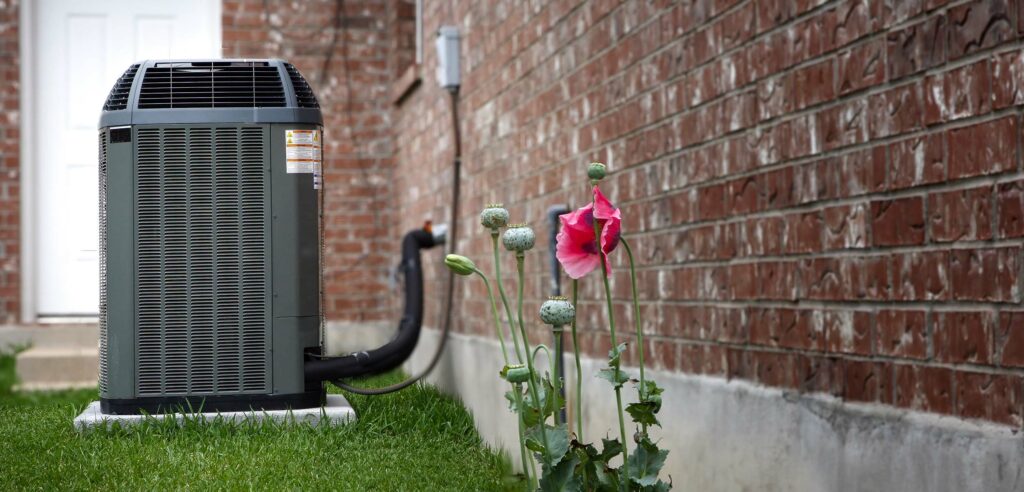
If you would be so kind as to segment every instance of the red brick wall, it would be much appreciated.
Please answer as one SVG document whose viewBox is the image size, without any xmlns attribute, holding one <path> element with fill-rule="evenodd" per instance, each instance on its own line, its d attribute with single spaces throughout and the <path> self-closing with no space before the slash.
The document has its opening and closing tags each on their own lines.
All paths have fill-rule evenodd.
<svg viewBox="0 0 1024 492">
<path fill-rule="evenodd" d="M 391 318 L 390 296 L 385 295 L 389 272 L 399 248 L 392 224 L 395 211 L 391 201 L 393 168 L 389 93 L 394 72 L 388 33 L 397 9 L 390 0 L 320 0 L 304 2 L 269 1 L 270 12 L 265 12 L 263 0 L 225 0 L 223 4 L 223 52 L 225 57 L 279 57 L 294 63 L 314 87 L 323 110 L 325 131 L 326 219 L 326 255 L 325 268 L 328 317 L 333 320 L 365 321 Z M 334 14 L 339 3 L 343 6 L 339 28 L 335 29 Z"/>
<path fill-rule="evenodd" d="M 399 231 L 417 225 L 424 217 L 443 218 L 450 194 L 451 133 L 446 95 L 434 83 L 432 34 L 441 24 L 458 24 L 464 36 L 461 123 L 464 139 L 463 232 L 459 247 L 489 269 L 489 239 L 475 219 L 485 202 L 505 201 L 516 220 L 529 221 L 546 245 L 545 209 L 558 202 L 579 206 L 587 200 L 583 166 L 592 159 L 607 162 L 613 172 L 602 186 L 623 210 L 625 234 L 637 250 L 650 365 L 671 370 L 745 379 L 795 391 L 830 393 L 849 401 L 872 402 L 1021 426 L 1024 401 L 1024 312 L 1021 289 L 1024 183 L 1020 154 L 1024 92 L 1024 1 L 882 1 L 760 0 L 481 2 L 426 2 L 424 84 L 396 109 L 394 119 L 396 159 L 392 202 Z M 481 284 L 460 279 L 458 331 L 486 335 L 492 332 Z M 584 279 L 585 351 L 602 358 L 609 345 L 601 316 L 598 278 Z M 533 313 L 546 292 L 546 252 L 541 248 L 529 258 L 528 311 Z M 614 292 L 621 333 L 631 332 L 624 254 L 615 254 Z M 538 326 L 534 340 L 547 339 Z"/>
<path fill-rule="evenodd" d="M 0 93 L 0 324 L 16 323 L 20 316 L 20 208 L 19 141 L 20 137 L 19 116 L 19 8 L 17 0 L 0 1 L 0 79 L 3 89 Z"/>
</svg>

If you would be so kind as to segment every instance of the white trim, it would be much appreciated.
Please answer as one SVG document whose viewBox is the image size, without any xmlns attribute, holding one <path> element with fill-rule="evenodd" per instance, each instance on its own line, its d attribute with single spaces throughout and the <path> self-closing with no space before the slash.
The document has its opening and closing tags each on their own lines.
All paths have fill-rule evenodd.
<svg viewBox="0 0 1024 492">
<path fill-rule="evenodd" d="M 210 11 L 212 39 L 216 40 L 216 55 L 222 59 L 224 55 L 222 27 L 223 21 L 223 11 L 222 0 L 212 0 L 208 2 Z"/>
<path fill-rule="evenodd" d="M 19 6 L 19 127 L 20 131 L 19 150 L 19 212 L 20 292 L 20 317 L 22 323 L 31 324 L 39 321 L 35 289 L 37 281 L 35 247 L 38 242 L 36 227 L 35 160 L 34 122 L 35 118 L 35 60 L 33 51 L 37 2 L 27 1 Z M 217 42 L 217 51 L 223 58 L 222 15 L 221 0 L 209 0 L 211 34 Z"/>
<path fill-rule="evenodd" d="M 84 324 L 88 324 L 93 325 L 99 322 L 98 316 L 37 316 L 36 322 L 41 325 L 61 325 Z"/>
<path fill-rule="evenodd" d="M 20 258 L 21 322 L 32 323 L 36 321 L 35 283 L 36 279 L 35 262 L 35 220 L 34 159 L 35 155 L 33 126 L 34 122 L 34 81 L 35 63 L 32 40 L 35 33 L 35 21 L 34 2 L 24 2 L 20 5 L 19 18 L 19 120 L 20 132 L 19 153 L 20 229 L 19 246 Z"/>
</svg>

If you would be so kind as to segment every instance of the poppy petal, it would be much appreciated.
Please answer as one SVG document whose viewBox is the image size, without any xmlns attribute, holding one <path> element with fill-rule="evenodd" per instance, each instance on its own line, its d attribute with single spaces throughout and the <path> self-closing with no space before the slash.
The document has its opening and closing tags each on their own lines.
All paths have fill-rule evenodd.
<svg viewBox="0 0 1024 492">
<path fill-rule="evenodd" d="M 556 257 L 567 273 L 571 278 L 578 279 L 584 276 L 595 269 L 598 265 L 598 258 L 596 254 L 587 253 L 583 248 L 582 245 L 571 240 L 570 235 L 563 229 L 556 238 Z"/>
</svg>

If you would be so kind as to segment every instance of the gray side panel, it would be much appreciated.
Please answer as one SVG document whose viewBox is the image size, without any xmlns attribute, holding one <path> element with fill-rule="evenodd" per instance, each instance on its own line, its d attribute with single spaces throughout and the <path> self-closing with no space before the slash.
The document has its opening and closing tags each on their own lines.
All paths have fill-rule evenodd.
<svg viewBox="0 0 1024 492">
<path fill-rule="evenodd" d="M 318 336 L 319 316 L 308 316 L 306 317 L 294 317 L 274 318 L 273 323 L 274 340 L 273 345 L 273 371 L 274 393 L 279 394 L 299 393 L 305 391 L 305 384 L 303 368 L 303 349 L 312 346 L 317 346 L 319 342 Z"/>
<path fill-rule="evenodd" d="M 106 231 L 105 271 L 106 286 L 100 290 L 106 292 L 102 297 L 105 301 L 107 364 L 108 379 L 107 390 L 102 396 L 106 398 L 135 398 L 134 265 L 132 260 L 135 239 L 133 224 L 134 207 L 133 192 L 133 144 L 129 142 L 108 144 L 108 158 L 106 168 L 106 215 L 104 223 Z"/>
<path fill-rule="evenodd" d="M 303 367 L 303 348 L 319 346 L 319 247 L 317 190 L 313 189 L 313 175 L 304 173 L 290 174 L 286 172 L 285 143 L 285 129 L 318 129 L 318 126 L 287 124 L 271 126 L 272 238 L 273 289 L 274 391 L 281 393 L 297 393 L 305 390 Z"/>
<path fill-rule="evenodd" d="M 286 129 L 317 129 L 316 125 L 285 125 L 271 126 L 271 153 L 273 264 L 273 317 L 310 316 L 319 316 L 319 245 L 317 223 L 317 191 L 313 187 L 313 175 L 305 173 L 288 174 L 286 170 L 284 142 Z"/>
</svg>

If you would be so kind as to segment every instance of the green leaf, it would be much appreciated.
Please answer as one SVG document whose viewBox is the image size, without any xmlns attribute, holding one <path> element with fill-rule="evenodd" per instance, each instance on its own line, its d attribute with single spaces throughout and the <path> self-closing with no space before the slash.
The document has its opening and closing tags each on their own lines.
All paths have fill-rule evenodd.
<svg viewBox="0 0 1024 492">
<path fill-rule="evenodd" d="M 612 468 L 605 464 L 602 468 L 598 470 L 596 477 L 597 491 L 600 492 L 609 492 L 618 491 L 621 485 L 621 481 L 619 477 L 619 473 L 618 469 Z"/>
<path fill-rule="evenodd" d="M 621 355 L 625 350 L 628 344 L 626 343 L 622 343 L 617 346 L 612 348 L 609 352 L 609 366 L 614 367 L 620 367 L 621 361 Z"/>
<path fill-rule="evenodd" d="M 642 487 L 643 492 L 667 492 L 673 488 L 671 484 L 659 480 L 651 486 Z"/>
<path fill-rule="evenodd" d="M 640 399 L 641 402 L 652 403 L 653 413 L 657 414 L 661 410 L 662 400 L 661 394 L 664 392 L 664 389 L 658 386 L 654 380 L 648 379 L 644 381 L 644 386 L 638 388 Z"/>
<path fill-rule="evenodd" d="M 629 381 L 629 378 L 623 370 L 611 367 L 599 370 L 597 377 L 604 379 L 612 383 L 614 389 L 620 389 L 625 383 Z"/>
<path fill-rule="evenodd" d="M 650 396 L 663 394 L 664 388 L 659 387 L 653 379 L 647 378 L 645 381 L 645 386 L 644 390 L 645 394 Z"/>
<path fill-rule="evenodd" d="M 553 383 L 550 378 L 545 378 L 543 381 L 544 411 L 544 418 L 552 416 L 561 410 L 565 404 L 565 400 L 556 390 Z"/>
<path fill-rule="evenodd" d="M 532 427 L 537 425 L 542 421 L 541 412 L 541 408 L 543 405 L 543 393 L 541 393 L 541 404 L 539 405 L 534 401 L 532 391 L 526 390 L 523 400 L 523 409 L 522 414 L 526 427 Z"/>
<path fill-rule="evenodd" d="M 523 415 L 526 426 L 531 427 L 537 425 L 561 410 L 565 404 L 564 398 L 556 391 L 552 382 L 547 378 L 543 378 L 540 382 L 538 396 L 540 399 L 540 403 L 536 404 L 533 398 L 532 391 L 527 391 L 524 400 L 524 411 Z"/>
<path fill-rule="evenodd" d="M 582 490 L 582 485 L 575 473 L 575 468 L 579 461 L 575 455 L 570 455 L 567 459 L 561 460 L 557 465 L 550 467 L 544 465 L 542 471 L 542 476 L 539 482 L 539 487 L 541 491 L 548 492 L 559 492 L 563 491 L 572 492 L 577 492 Z"/>
<path fill-rule="evenodd" d="M 606 463 L 616 456 L 620 455 L 622 452 L 622 445 L 618 439 L 610 439 L 602 438 L 602 444 L 603 448 L 599 458 Z"/>
<path fill-rule="evenodd" d="M 668 450 L 659 450 L 657 446 L 649 440 L 645 438 L 640 441 L 637 447 L 629 456 L 629 472 L 631 481 L 643 487 L 654 486 L 659 482 L 658 475 L 663 465 L 668 454 Z"/>
<path fill-rule="evenodd" d="M 652 401 L 632 403 L 627 406 L 626 410 L 630 415 L 635 423 L 642 425 L 656 425 L 660 427 L 660 424 L 655 415 L 660 406 L 660 402 L 656 403 Z"/>
<path fill-rule="evenodd" d="M 515 396 L 515 390 L 506 391 L 504 396 L 509 403 L 509 409 L 513 412 L 519 412 L 522 410 L 519 408 L 517 408 Z"/>
<path fill-rule="evenodd" d="M 539 454 L 542 463 L 549 463 L 553 465 L 557 464 L 565 457 L 570 445 L 569 432 L 566 424 L 561 424 L 555 427 L 544 425 L 545 434 L 542 436 L 540 424 L 527 430 L 526 437 L 526 446 L 531 450 Z M 545 447 L 545 436 L 547 444 Z"/>
<path fill-rule="evenodd" d="M 618 479 L 615 470 L 608 467 L 607 461 L 596 449 L 593 445 L 589 444 L 578 448 L 576 453 L 579 463 L 576 474 L 582 481 L 583 490 L 603 492 L 617 492 L 621 484 Z"/>
</svg>

